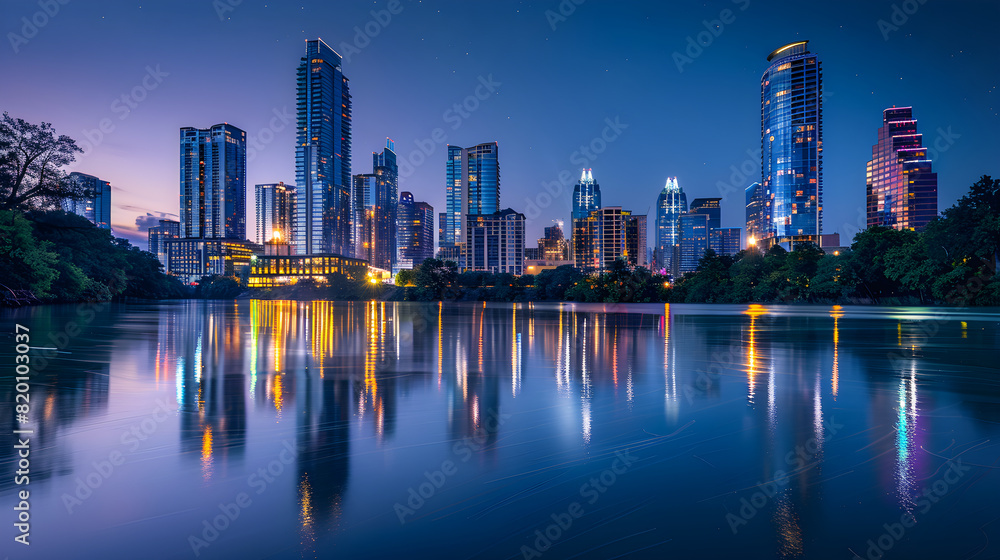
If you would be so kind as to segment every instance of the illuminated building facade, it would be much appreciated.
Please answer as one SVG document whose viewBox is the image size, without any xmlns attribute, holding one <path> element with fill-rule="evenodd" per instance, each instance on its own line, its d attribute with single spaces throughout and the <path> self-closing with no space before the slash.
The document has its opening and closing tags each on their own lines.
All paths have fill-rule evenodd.
<svg viewBox="0 0 1000 560">
<path fill-rule="evenodd" d="M 619 207 L 605 207 L 591 211 L 586 219 L 574 221 L 574 266 L 584 272 L 600 272 L 606 270 L 618 259 L 622 259 L 634 266 L 646 266 L 646 215 L 636 215 Z"/>
<path fill-rule="evenodd" d="M 341 56 L 320 39 L 306 41 L 306 52 L 297 69 L 296 192 L 295 247 L 297 254 L 352 254 L 351 164 L 352 104 L 348 80 L 343 74 Z"/>
<path fill-rule="evenodd" d="M 500 210 L 500 172 L 497 141 L 466 148 L 449 145 L 446 166 L 446 209 L 439 240 L 440 247 L 460 246 L 464 241 L 468 215 L 490 215 Z M 459 254 L 465 254 L 465 250 L 459 249 Z"/>
<path fill-rule="evenodd" d="M 310 278 L 320 283 L 326 283 L 330 275 L 343 275 L 355 281 L 366 278 L 368 271 L 367 261 L 359 259 L 330 254 L 320 255 L 268 255 L 256 256 L 249 264 L 248 286 L 252 288 L 265 288 L 293 284 L 304 278 Z"/>
<path fill-rule="evenodd" d="M 74 184 L 70 187 L 75 192 L 82 194 L 83 198 L 66 198 L 61 201 L 61 206 L 64 211 L 82 216 L 95 224 L 100 229 L 111 229 L 111 187 L 109 183 L 94 176 L 77 172 L 71 172 L 67 180 Z"/>
<path fill-rule="evenodd" d="M 760 193 L 761 189 L 760 183 L 755 182 L 748 186 L 745 191 L 746 221 L 747 247 L 756 245 L 757 240 L 762 239 L 763 223 L 764 218 L 763 211 L 763 199 Z"/>
<path fill-rule="evenodd" d="M 687 211 L 687 198 L 683 190 L 679 185 L 676 177 L 668 178 L 666 184 L 657 198 L 656 213 L 656 235 L 654 251 L 655 268 L 663 270 L 672 270 L 672 263 L 674 252 L 674 248 L 679 242 L 679 229 L 678 224 L 679 216 Z"/>
<path fill-rule="evenodd" d="M 789 248 L 800 242 L 817 243 L 822 230 L 823 179 L 822 158 L 822 69 L 818 57 L 807 50 L 807 40 L 786 45 L 772 52 L 767 59 L 770 64 L 761 78 L 761 136 L 762 158 L 761 184 L 756 193 L 762 214 L 760 235 L 755 237 L 757 242 L 769 247 L 775 244 L 785 244 Z"/>
<path fill-rule="evenodd" d="M 372 266 L 384 270 L 391 270 L 395 269 L 396 251 L 396 225 L 398 198 L 398 170 L 393 142 L 387 139 L 387 144 L 381 153 L 373 153 L 373 173 L 354 176 L 353 201 L 353 240 L 356 256 L 369 261 Z"/>
<path fill-rule="evenodd" d="M 411 192 L 404 192 L 400 193 L 397 209 L 397 226 L 396 230 L 397 246 L 396 272 L 402 269 L 411 269 L 419 265 L 425 260 L 434 256 L 434 208 L 427 203 L 415 201 Z"/>
<path fill-rule="evenodd" d="M 464 270 L 521 275 L 524 271 L 525 215 L 508 209 L 490 214 L 468 214 L 465 236 L 463 261 L 465 265 Z"/>
<path fill-rule="evenodd" d="M 238 277 L 250 263 L 256 254 L 264 251 L 261 246 L 245 240 L 228 239 L 178 238 L 164 240 L 167 251 L 167 270 L 186 284 L 198 283 L 204 276 L 221 276 Z"/>
<path fill-rule="evenodd" d="M 698 264 L 708 247 L 709 215 L 704 213 L 697 213 L 689 212 L 680 216 L 679 220 L 681 237 L 681 241 L 679 245 L 679 256 L 674 276 L 679 276 L 687 273 L 696 271 Z"/>
<path fill-rule="evenodd" d="M 224 123 L 215 125 L 208 129 L 185 127 L 180 129 L 180 225 L 182 237 L 214 239 L 220 238 L 246 240 L 246 132 L 232 125 Z"/>
<path fill-rule="evenodd" d="M 256 241 L 261 244 L 275 239 L 290 243 L 294 237 L 295 199 L 295 187 L 280 182 L 276 183 L 255 185 L 256 218 Z"/>
<path fill-rule="evenodd" d="M 741 236 L 742 232 L 741 228 L 719 228 L 709 232 L 709 247 L 717 254 L 721 256 L 735 256 L 741 249 L 741 245 L 742 241 Z"/>
<path fill-rule="evenodd" d="M 586 219 L 591 211 L 601 208 L 601 193 L 599 184 L 593 179 L 592 169 L 584 169 L 581 176 L 580 182 L 574 187 L 573 200 L 572 219 Z"/>
<path fill-rule="evenodd" d="M 921 231 L 937 216 L 937 175 L 932 170 L 932 162 L 928 159 L 927 150 L 922 144 L 922 135 L 917 132 L 917 122 L 913 117 L 911 107 L 885 109 L 883 113 L 883 125 L 878 132 L 878 143 L 872 147 L 872 158 L 867 164 L 867 225 Z"/>
</svg>

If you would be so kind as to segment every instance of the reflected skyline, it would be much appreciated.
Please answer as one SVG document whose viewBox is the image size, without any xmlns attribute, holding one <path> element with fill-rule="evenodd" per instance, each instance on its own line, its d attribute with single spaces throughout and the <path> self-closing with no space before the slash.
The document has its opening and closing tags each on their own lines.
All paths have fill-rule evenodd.
<svg viewBox="0 0 1000 560">
<path fill-rule="evenodd" d="M 621 446 L 641 446 L 651 465 L 626 476 L 602 504 L 623 514 L 616 531 L 630 525 L 659 536 L 662 552 L 696 550 L 696 543 L 712 536 L 756 485 L 787 471 L 787 482 L 735 538 L 720 545 L 765 547 L 781 558 L 813 557 L 840 536 L 824 520 L 834 511 L 853 511 L 848 537 L 861 544 L 896 512 L 915 512 L 928 481 L 949 451 L 973 440 L 953 442 L 959 426 L 973 426 L 977 435 L 998 434 L 995 421 L 986 407 L 954 406 L 972 398 L 967 379 L 944 375 L 945 371 L 992 370 L 990 349 L 999 336 L 992 315 L 947 317 L 932 312 L 843 308 L 730 307 L 659 304 L 629 306 L 534 304 L 240 301 L 171 303 L 140 308 L 111 308 L 83 345 L 56 359 L 78 365 L 35 385 L 41 431 L 35 485 L 51 489 L 39 506 L 54 524 L 68 515 L 60 499 L 111 450 L 123 451 L 127 462 L 78 508 L 103 511 L 101 504 L 138 492 L 149 517 L 180 496 L 201 496 L 192 510 L 178 514 L 177 531 L 192 531 L 251 474 L 271 467 L 273 478 L 246 519 L 284 511 L 274 535 L 255 535 L 254 522 L 234 526 L 233 533 L 281 557 L 360 553 L 375 534 L 398 531 L 405 544 L 377 543 L 383 553 L 426 544 L 428 522 L 460 532 L 471 515 L 491 519 L 493 539 L 516 553 L 522 512 L 560 503 L 560 486 L 581 480 Z M 458 466 L 412 523 L 399 526 L 391 509 L 448 459 Z M 159 397 L 172 405 L 167 420 L 155 423 L 135 445 L 122 446 L 117 436 L 131 425 L 141 425 Z M 650 504 L 633 516 L 637 495 L 675 494 L 685 514 Z M 58 324 L 67 308 L 23 309 L 17 319 Z M 295 453 L 285 475 L 271 464 L 285 441 Z M 164 542 L 164 555 L 184 553 L 180 538 Z M 137 491 L 133 482 L 146 476 L 163 482 Z M 974 449 L 980 464 L 991 464 L 987 447 Z M 459 538 L 455 546 L 472 554 L 472 542 Z M 974 398 L 998 398 L 978 386 Z M 979 503 L 985 491 L 957 499 Z M 685 429 L 678 440 L 656 439 Z M 467 449 L 451 449 L 461 441 L 476 441 Z M 587 543 L 566 543 L 566 554 Z M 294 548 L 281 535 L 296 534 Z"/>
</svg>

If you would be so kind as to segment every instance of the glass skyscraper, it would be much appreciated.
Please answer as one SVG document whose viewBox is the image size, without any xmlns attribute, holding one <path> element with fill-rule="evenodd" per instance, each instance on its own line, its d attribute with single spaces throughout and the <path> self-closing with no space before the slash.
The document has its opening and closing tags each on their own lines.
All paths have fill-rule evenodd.
<svg viewBox="0 0 1000 560">
<path fill-rule="evenodd" d="M 449 145 L 446 167 L 446 204 L 445 221 L 442 225 L 443 236 L 439 240 L 441 247 L 454 246 L 463 242 L 466 229 L 466 216 L 470 214 L 492 214 L 500 210 L 500 170 L 498 156 L 498 142 L 480 144 L 469 148 Z"/>
<path fill-rule="evenodd" d="M 767 59 L 770 64 L 761 79 L 761 135 L 762 157 L 761 187 L 756 194 L 763 214 L 762 227 L 757 242 L 769 246 L 783 242 L 790 247 L 800 242 L 809 241 L 818 244 L 822 228 L 823 181 L 822 164 L 822 73 L 819 58 L 807 50 L 807 40 L 784 45 L 770 54 Z"/>
<path fill-rule="evenodd" d="M 677 276 L 696 271 L 700 260 L 709 246 L 709 215 L 704 213 L 689 212 L 680 216 L 679 225 L 681 236 L 678 253 L 680 258 L 673 273 Z"/>
<path fill-rule="evenodd" d="M 601 193 L 599 184 L 593 179 L 592 169 L 584 169 L 581 176 L 580 182 L 575 186 L 573 196 L 573 202 L 572 219 L 584 219 L 588 217 L 591 211 L 601 208 Z"/>
<path fill-rule="evenodd" d="M 878 132 L 878 143 L 872 147 L 872 158 L 867 165 L 867 225 L 922 231 L 937 214 L 937 175 L 932 170 L 932 163 L 927 157 L 927 149 L 922 146 L 922 135 L 917 133 L 917 121 L 913 119 L 911 107 L 885 109 L 883 115 L 883 125 Z"/>
<path fill-rule="evenodd" d="M 232 125 L 225 123 L 215 125 L 208 129 L 180 128 L 180 235 L 184 238 L 218 238 L 246 240 L 246 132 Z"/>
<path fill-rule="evenodd" d="M 666 184 L 657 198 L 656 226 L 654 254 L 655 265 L 657 269 L 671 271 L 674 249 L 679 242 L 678 220 L 680 215 L 687 212 L 687 202 L 686 195 L 680 187 L 676 177 L 668 178 Z"/>
<path fill-rule="evenodd" d="M 83 198 L 66 198 L 61 201 L 61 205 L 64 211 L 82 216 L 90 221 L 100 228 L 105 229 L 111 229 L 111 187 L 109 183 L 94 176 L 78 172 L 71 172 L 67 180 L 73 183 L 73 191 L 83 194 Z"/>
<path fill-rule="evenodd" d="M 695 198 L 690 205 L 690 212 L 704 214 L 708 216 L 709 236 L 713 230 L 721 229 L 721 198 Z"/>
<path fill-rule="evenodd" d="M 341 57 L 321 39 L 306 41 L 306 53 L 298 66 L 297 81 L 296 187 L 297 197 L 295 244 L 297 254 L 329 254 L 352 255 L 351 160 L 351 124 L 352 106 L 348 80 L 343 74 Z"/>
<path fill-rule="evenodd" d="M 390 271 L 395 269 L 396 251 L 396 225 L 398 198 L 398 170 L 393 142 L 387 139 L 386 146 L 381 153 L 373 152 L 373 173 L 354 176 L 352 230 L 356 256 L 369 261 L 372 267 Z"/>
<path fill-rule="evenodd" d="M 747 238 L 746 242 L 748 247 L 756 245 L 757 241 L 762 238 L 763 224 L 763 198 L 760 193 L 761 189 L 760 183 L 755 182 L 746 188 L 745 193 L 746 215 L 746 232 Z"/>
<path fill-rule="evenodd" d="M 434 256 L 434 208 L 425 202 L 415 201 L 412 194 L 404 191 L 400 193 L 397 214 L 397 255 L 395 272 L 401 269 L 411 269 L 419 265 L 425 260 Z"/>
</svg>

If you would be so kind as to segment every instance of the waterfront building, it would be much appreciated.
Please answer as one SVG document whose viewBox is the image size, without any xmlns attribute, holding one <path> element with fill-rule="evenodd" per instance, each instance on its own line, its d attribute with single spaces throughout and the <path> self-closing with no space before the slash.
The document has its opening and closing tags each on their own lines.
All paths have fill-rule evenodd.
<svg viewBox="0 0 1000 560">
<path fill-rule="evenodd" d="M 166 240 L 175 239 L 180 238 L 180 222 L 174 220 L 160 219 L 157 226 L 150 227 L 148 231 L 148 251 L 157 256 L 157 258 L 164 267 L 164 272 L 170 273 L 167 252 Z"/>
<path fill-rule="evenodd" d="M 654 259 L 656 269 L 671 271 L 674 249 L 678 244 L 680 239 L 678 224 L 679 216 L 688 210 L 686 195 L 679 185 L 676 177 L 668 178 L 666 184 L 659 194 L 656 205 Z"/>
<path fill-rule="evenodd" d="M 395 273 L 402 269 L 413 269 L 425 260 L 434 256 L 434 208 L 426 202 L 415 201 L 411 192 L 405 192 L 400 193 L 397 211 L 397 249 L 398 255 Z"/>
<path fill-rule="evenodd" d="M 295 198 L 295 187 L 291 185 L 286 185 L 282 182 L 262 184 L 255 185 L 256 220 L 256 242 L 260 244 L 276 239 L 290 243 L 294 238 Z"/>
<path fill-rule="evenodd" d="M 491 214 L 468 214 L 463 244 L 464 252 L 462 260 L 465 264 L 463 270 L 523 275 L 524 266 L 525 215 L 508 208 Z"/>
<path fill-rule="evenodd" d="M 922 135 L 917 132 L 917 121 L 913 118 L 911 106 L 883 110 L 883 126 L 878 129 L 878 142 L 872 148 L 872 158 L 867 164 L 867 225 L 923 231 L 929 222 L 937 216 L 938 195 L 937 174 L 933 172 L 927 149 L 922 142 Z"/>
</svg>

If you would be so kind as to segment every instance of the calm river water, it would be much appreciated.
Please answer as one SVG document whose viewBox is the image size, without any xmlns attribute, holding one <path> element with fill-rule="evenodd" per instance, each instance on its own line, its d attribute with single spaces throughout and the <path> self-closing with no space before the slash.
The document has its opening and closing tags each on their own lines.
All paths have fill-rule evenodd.
<svg viewBox="0 0 1000 560">
<path fill-rule="evenodd" d="M 991 310 L 853 307 L 285 302 L 241 301 L 85 306 L 50 306 L 4 311 L 0 357 L 6 365 L 0 399 L 14 404 L 15 323 L 31 329 L 32 358 L 29 423 L 18 424 L 12 412 L 0 418 L 4 555 L 13 558 L 838 558 L 1000 558 L 1000 312 Z M 15 542 L 17 491 L 30 490 L 30 547 Z M 31 429 L 29 484 L 18 486 L 15 429 Z"/>
</svg>

